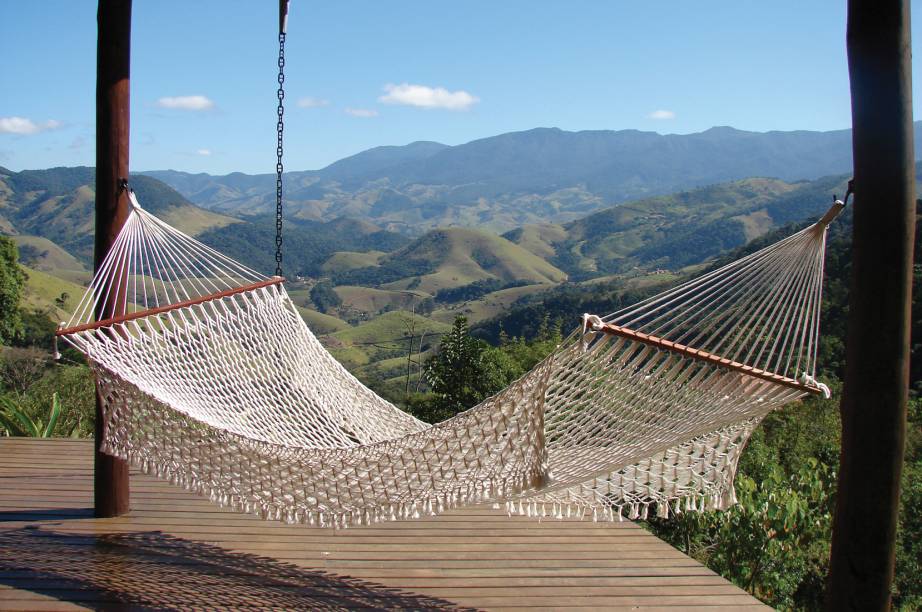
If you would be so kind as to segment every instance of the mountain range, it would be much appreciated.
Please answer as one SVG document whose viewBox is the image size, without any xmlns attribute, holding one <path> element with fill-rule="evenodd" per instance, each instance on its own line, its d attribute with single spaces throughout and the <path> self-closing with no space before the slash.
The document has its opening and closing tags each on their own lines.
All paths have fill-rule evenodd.
<svg viewBox="0 0 922 612">
<path fill-rule="evenodd" d="M 809 181 L 788 181 L 776 178 L 747 178 L 619 203 L 563 223 L 543 222 L 520 226 L 501 235 L 478 227 L 415 228 L 416 237 L 394 232 L 363 218 L 336 217 L 328 220 L 289 216 L 285 225 L 284 251 L 289 293 L 305 319 L 337 356 L 358 374 L 383 378 L 399 386 L 405 382 L 407 333 L 426 333 L 429 350 L 459 312 L 495 336 L 502 323 L 510 333 L 532 333 L 542 318 L 535 313 L 550 312 L 569 325 L 579 313 L 570 312 L 577 306 L 604 312 L 630 291 L 645 291 L 684 278 L 721 255 L 792 222 L 805 222 L 824 213 L 834 193 L 843 193 L 848 174 L 836 174 Z M 63 168 L 17 172 L 0 168 L 0 232 L 15 239 L 29 278 L 23 302 L 61 321 L 89 278 L 92 263 L 94 175 L 92 168 Z M 154 177 L 134 175 L 131 182 L 144 208 L 224 253 L 269 275 L 274 271 L 274 218 L 270 215 L 234 215 L 204 209 Z M 368 172 L 379 172 L 393 150 L 367 158 Z"/>
<path fill-rule="evenodd" d="M 416 142 L 403 146 L 377 147 L 338 161 L 320 170 L 286 173 L 285 202 L 290 218 L 324 222 L 343 217 L 366 220 L 387 230 L 416 235 L 437 227 L 462 226 L 503 232 L 529 224 L 566 223 L 623 202 L 752 177 L 769 177 L 791 182 L 848 172 L 851 166 L 851 130 L 828 131 L 752 132 L 717 126 L 700 133 L 680 135 L 631 130 L 571 132 L 549 127 L 503 134 L 454 146 L 431 142 Z M 275 210 L 275 178 L 272 174 L 215 176 L 166 170 L 148 172 L 203 208 L 235 216 L 260 216 Z M 922 121 L 915 124 L 916 137 L 922 137 Z"/>
</svg>

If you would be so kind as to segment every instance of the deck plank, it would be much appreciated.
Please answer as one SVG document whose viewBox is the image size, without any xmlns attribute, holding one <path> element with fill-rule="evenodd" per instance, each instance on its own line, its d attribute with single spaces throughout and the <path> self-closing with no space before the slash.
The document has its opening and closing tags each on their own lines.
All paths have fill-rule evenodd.
<svg viewBox="0 0 922 612">
<path fill-rule="evenodd" d="M 436 609 L 559 610 L 575 608 L 625 610 L 768 610 L 757 600 L 631 522 L 608 523 L 511 517 L 488 506 L 458 509 L 441 516 L 337 531 L 286 525 L 221 508 L 200 497 L 133 470 L 131 476 L 132 511 L 125 517 L 92 519 L 92 447 L 89 441 L 0 438 L 0 609 L 61 610 L 110 608 L 215 608 L 270 607 L 290 609 Z"/>
</svg>

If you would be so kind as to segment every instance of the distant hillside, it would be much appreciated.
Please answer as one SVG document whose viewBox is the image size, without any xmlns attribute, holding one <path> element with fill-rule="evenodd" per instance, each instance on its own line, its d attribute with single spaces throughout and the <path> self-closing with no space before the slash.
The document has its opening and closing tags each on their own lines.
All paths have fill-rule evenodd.
<svg viewBox="0 0 922 612">
<path fill-rule="evenodd" d="M 373 148 L 335 162 L 317 173 L 324 180 L 355 184 L 384 177 L 393 172 L 400 172 L 402 167 L 406 165 L 420 162 L 450 147 L 440 143 L 428 141 L 417 141 L 404 146 L 382 146 Z"/>
<path fill-rule="evenodd" d="M 371 257 L 401 248 L 410 241 L 405 236 L 384 230 L 366 222 L 347 219 L 336 219 L 327 223 L 287 219 L 283 227 L 283 241 L 284 269 L 286 274 L 319 277 L 327 274 L 324 265 L 338 252 L 375 253 Z M 200 240 L 227 255 L 265 274 L 272 274 L 275 269 L 275 218 L 266 215 L 249 218 L 243 223 L 230 227 L 213 228 L 199 235 Z"/>
<path fill-rule="evenodd" d="M 474 227 L 500 232 L 527 224 L 563 224 L 618 203 L 756 176 L 772 177 L 791 182 L 848 172 L 851 166 L 850 130 L 815 132 L 806 131 L 754 133 L 719 126 L 697 134 L 667 135 L 634 130 L 570 132 L 550 127 L 498 135 L 455 146 L 423 142 L 371 149 L 317 170 L 286 174 L 286 204 L 293 217 L 326 222 L 340 216 L 366 219 L 385 229 L 416 235 L 429 229 L 451 226 Z M 263 215 L 274 207 L 274 175 L 247 176 L 238 173 L 222 176 L 161 171 L 149 173 L 171 185 L 200 206 L 239 215 Z M 922 137 L 922 123 L 916 123 L 917 138 Z"/>
<path fill-rule="evenodd" d="M 738 247 L 778 226 L 824 212 L 834 193 L 843 194 L 848 175 L 839 175 L 806 182 L 790 183 L 777 179 L 745 179 L 628 203 L 602 211 L 562 226 L 529 226 L 507 233 L 505 237 L 542 256 L 577 279 L 608 274 L 620 274 L 657 269 L 673 270 L 702 262 L 724 251 Z"/>
<path fill-rule="evenodd" d="M 565 280 L 566 274 L 538 256 L 503 238 L 483 231 L 458 228 L 448 228 L 429 232 L 405 247 L 381 259 L 379 265 L 347 271 L 333 277 L 337 284 L 381 286 L 388 289 L 417 290 L 432 294 L 443 289 L 464 286 L 481 280 L 494 279 L 504 283 L 520 282 L 529 283 L 555 283 Z"/>
<path fill-rule="evenodd" d="M 32 236 L 48 240 L 50 244 L 31 244 L 32 248 L 38 250 L 38 259 L 46 258 L 61 249 L 85 266 L 89 266 L 92 261 L 95 214 L 95 170 L 88 167 L 75 167 L 0 173 L 0 232 L 16 236 Z M 142 206 L 183 231 L 195 235 L 212 228 L 225 227 L 239 222 L 232 218 L 197 207 L 169 186 L 149 176 L 134 176 L 130 182 Z M 58 252 L 55 256 L 60 262 L 61 256 Z M 21 245 L 29 243 L 20 238 Z M 72 264 L 68 263 L 68 269 L 73 269 Z"/>
<path fill-rule="evenodd" d="M 19 250 L 19 260 L 21 264 L 34 270 L 52 274 L 61 279 L 83 285 L 88 284 L 92 274 L 89 267 L 56 244 L 48 239 L 37 236 L 23 235 L 12 236 Z"/>
</svg>

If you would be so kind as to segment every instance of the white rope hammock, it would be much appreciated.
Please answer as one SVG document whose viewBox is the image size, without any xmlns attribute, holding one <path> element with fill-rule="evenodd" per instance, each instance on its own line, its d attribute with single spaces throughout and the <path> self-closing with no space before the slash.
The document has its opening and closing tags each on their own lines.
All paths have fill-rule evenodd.
<svg viewBox="0 0 922 612">
<path fill-rule="evenodd" d="M 758 252 L 607 317 L 585 316 L 583 329 L 572 333 L 550 357 L 499 394 L 440 424 L 430 426 L 405 413 L 361 384 L 322 347 L 300 316 L 280 280 L 258 274 L 144 212 L 131 193 L 132 210 L 111 251 L 61 335 L 87 356 L 100 384 L 104 405 L 104 451 L 228 506 L 275 519 L 334 527 L 413 517 L 469 503 L 505 502 L 509 511 L 549 516 L 645 517 L 651 508 L 660 516 L 693 508 L 722 508 L 733 502 L 733 480 L 739 455 L 752 430 L 768 412 L 809 393 L 829 392 L 814 382 L 826 227 L 843 206 L 838 202 L 820 222 Z"/>
</svg>

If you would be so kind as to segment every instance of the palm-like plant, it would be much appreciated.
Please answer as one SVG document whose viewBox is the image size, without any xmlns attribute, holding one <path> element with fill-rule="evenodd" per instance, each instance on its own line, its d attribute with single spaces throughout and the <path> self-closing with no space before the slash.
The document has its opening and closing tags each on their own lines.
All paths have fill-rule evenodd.
<svg viewBox="0 0 922 612">
<path fill-rule="evenodd" d="M 45 438 L 51 438 L 56 425 L 62 411 L 62 407 L 57 393 L 53 393 L 52 398 L 52 403 L 46 424 L 39 418 L 33 419 L 7 398 L 0 398 L 0 425 L 4 429 L 7 436 L 19 436 Z"/>
</svg>

